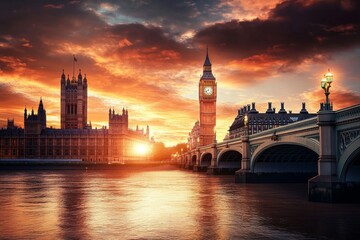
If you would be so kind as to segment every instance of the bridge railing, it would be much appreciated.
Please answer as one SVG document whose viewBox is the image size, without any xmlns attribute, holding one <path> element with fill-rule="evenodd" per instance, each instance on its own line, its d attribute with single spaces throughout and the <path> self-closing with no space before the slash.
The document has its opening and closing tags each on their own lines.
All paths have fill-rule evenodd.
<svg viewBox="0 0 360 240">
<path fill-rule="evenodd" d="M 360 104 L 358 104 L 353 106 L 352 106 L 336 111 L 336 122 L 338 123 L 345 122 L 358 119 L 360 118 Z"/>
</svg>

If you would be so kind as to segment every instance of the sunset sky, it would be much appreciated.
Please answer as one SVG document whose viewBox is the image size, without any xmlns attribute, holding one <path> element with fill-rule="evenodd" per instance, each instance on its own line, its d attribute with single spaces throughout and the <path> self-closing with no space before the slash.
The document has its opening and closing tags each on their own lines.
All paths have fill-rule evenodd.
<svg viewBox="0 0 360 240">
<path fill-rule="evenodd" d="M 16 125 L 23 126 L 23 115 L 24 107 L 36 109 L 41 96 L 47 113 L 47 126 L 60 127 L 60 78 L 63 68 L 71 77 L 73 54 L 77 57 L 76 75 L 80 67 L 87 76 L 89 86 L 88 119 L 95 128 L 108 124 L 108 109 L 113 106 L 117 112 L 124 107 L 129 110 L 129 127 L 133 129 L 149 125 L 152 137 L 168 146 L 187 141 L 188 133 L 199 118 L 198 85 L 205 57 L 206 46 L 208 45 L 213 71 L 218 83 L 217 116 L 217 138 L 222 141 L 239 108 L 254 101 L 259 112 L 265 111 L 270 100 L 278 111 L 281 102 L 285 102 L 285 109 L 300 112 L 302 102 L 306 102 L 309 112 L 317 112 L 320 102 L 325 99 L 319 82 L 329 67 L 334 75 L 330 98 L 336 109 L 360 103 L 360 5 L 356 0 L 332 1 L 310 0 L 306 1 L 246 0 L 176 1 L 141 0 L 137 1 L 50 1 L 7 1 L 0 4 L 0 127 L 4 127 L 8 118 L 14 118 Z"/>
</svg>

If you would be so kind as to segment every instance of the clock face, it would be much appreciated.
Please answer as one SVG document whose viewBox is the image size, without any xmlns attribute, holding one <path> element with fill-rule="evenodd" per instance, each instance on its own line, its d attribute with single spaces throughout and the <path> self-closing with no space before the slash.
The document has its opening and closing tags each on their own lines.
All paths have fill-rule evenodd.
<svg viewBox="0 0 360 240">
<path fill-rule="evenodd" d="M 204 88 L 204 93 L 207 95 L 212 95 L 213 93 L 213 88 L 210 86 L 208 86 Z"/>
</svg>

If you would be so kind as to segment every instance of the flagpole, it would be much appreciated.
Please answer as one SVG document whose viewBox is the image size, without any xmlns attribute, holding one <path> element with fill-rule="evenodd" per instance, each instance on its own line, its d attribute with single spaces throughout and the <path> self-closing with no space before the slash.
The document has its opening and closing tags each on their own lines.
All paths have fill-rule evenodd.
<svg viewBox="0 0 360 240">
<path fill-rule="evenodd" d="M 75 64 L 75 55 L 73 55 L 73 79 L 75 75 L 74 76 Z"/>
</svg>

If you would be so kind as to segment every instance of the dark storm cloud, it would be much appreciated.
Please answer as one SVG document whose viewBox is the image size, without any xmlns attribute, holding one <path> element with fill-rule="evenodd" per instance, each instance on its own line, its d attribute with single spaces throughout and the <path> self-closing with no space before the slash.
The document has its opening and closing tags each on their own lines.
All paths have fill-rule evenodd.
<svg viewBox="0 0 360 240">
<path fill-rule="evenodd" d="M 176 56 L 176 60 L 181 59 L 187 51 L 185 45 L 177 42 L 161 27 L 132 23 L 114 24 L 110 25 L 92 8 L 100 8 L 104 4 L 90 5 L 94 7 L 90 8 L 88 3 L 52 1 L 37 1 L 32 4 L 17 1 L 6 3 L 0 10 L 0 55 L 5 56 L 11 56 L 19 59 L 30 68 L 38 70 L 44 70 L 44 63 L 50 68 L 49 72 L 54 71 L 59 64 L 68 61 L 67 57 L 55 52 L 65 44 L 79 45 L 84 48 L 101 43 L 105 45 L 114 45 L 108 53 L 112 54 L 115 49 L 120 54 L 130 50 L 148 48 L 140 53 L 144 59 L 149 55 L 151 62 L 158 60 L 165 60 L 169 57 Z M 143 16 L 154 20 L 160 16 L 165 19 L 168 14 L 173 15 L 172 21 L 182 25 L 189 21 L 189 16 L 196 15 L 195 6 L 189 2 L 185 3 L 168 3 L 168 1 L 152 3 L 140 2 L 133 3 L 125 1 L 119 3 L 119 9 L 130 14 L 130 9 L 139 7 L 139 11 L 133 11 L 134 17 Z M 12 67 L 2 60 L 1 65 L 3 71 L 13 71 Z M 149 47 L 158 52 L 158 57 L 149 52 Z M 185 57 L 192 58 L 188 53 Z M 170 21 L 165 26 L 171 25 Z M 69 55 L 74 54 L 69 51 Z M 149 13 L 145 14 L 148 9 Z"/>
<path fill-rule="evenodd" d="M 11 56 L 19 59 L 28 67 L 35 70 L 43 70 L 44 66 L 52 68 L 48 70 L 54 71 L 56 63 L 63 62 L 61 54 L 53 54 L 59 49 L 59 45 L 66 43 L 70 43 L 81 44 L 85 46 L 90 44 L 101 29 L 107 25 L 92 12 L 83 10 L 80 4 L 74 4 L 68 3 L 64 4 L 56 3 L 50 3 L 47 1 L 35 1 L 30 4 L 26 1 L 12 1 L 2 5 L 0 9 L 0 56 Z M 3 66 L 4 71 L 11 70 L 8 66 Z"/>
<path fill-rule="evenodd" d="M 145 23 L 160 26 L 168 32 L 175 36 L 181 35 L 185 30 L 202 28 L 204 22 L 214 22 L 222 19 L 222 11 L 219 11 L 216 6 L 220 4 L 218 0 L 201 1 L 179 1 L 157 0 L 125 1 L 119 1 L 111 0 L 101 4 L 97 1 L 85 3 L 88 7 L 96 11 L 107 20 L 110 24 L 129 23 Z"/>
<path fill-rule="evenodd" d="M 109 27 L 108 35 L 117 44 L 113 43 L 119 58 L 125 58 L 134 60 L 136 62 L 147 62 L 148 64 L 141 67 L 151 67 L 155 65 L 159 65 L 163 66 L 168 64 L 170 65 L 175 63 L 188 62 L 195 58 L 194 50 L 187 49 L 185 45 L 174 40 L 174 39 L 167 37 L 165 32 L 161 28 L 152 26 L 144 26 L 144 25 L 135 23 L 135 24 L 120 24 Z M 115 49 L 111 49 L 112 52 Z"/>
<path fill-rule="evenodd" d="M 110 28 L 110 33 L 115 37 L 119 37 L 117 38 L 121 39 L 125 38 L 132 42 L 127 45 L 131 48 L 131 46 L 135 45 L 139 47 L 149 47 L 159 45 L 165 48 L 178 48 L 180 45 L 173 40 L 166 37 L 162 29 L 158 27 L 153 27 L 151 26 L 147 27 L 141 24 L 134 24 L 126 24 L 116 25 Z"/>
<path fill-rule="evenodd" d="M 305 1 L 285 1 L 274 8 L 271 12 L 268 19 L 263 20 L 257 19 L 250 21 L 232 21 L 224 23 L 219 23 L 199 31 L 193 40 L 202 44 L 209 44 L 212 48 L 216 48 L 218 53 L 230 59 L 244 59 L 252 56 L 261 55 L 267 55 L 276 60 L 283 60 L 286 66 L 295 63 L 299 63 L 305 59 L 321 59 L 321 55 L 326 55 L 334 51 L 348 49 L 353 47 L 360 46 L 360 13 L 359 4 L 354 1 L 312 1 L 308 3 Z"/>
<path fill-rule="evenodd" d="M 14 38 L 26 38 L 31 42 L 35 39 L 52 40 L 59 39 L 64 40 L 68 39 L 77 42 L 87 42 L 95 33 L 96 35 L 98 29 L 104 27 L 105 23 L 100 20 L 94 13 L 88 11 L 84 11 L 79 4 L 70 4 L 60 5 L 63 7 L 48 7 L 51 5 L 37 1 L 30 4 L 20 3 L 17 0 L 16 3 L 8 3 L 8 7 L 0 9 L 1 35 L 9 35 Z"/>
</svg>

